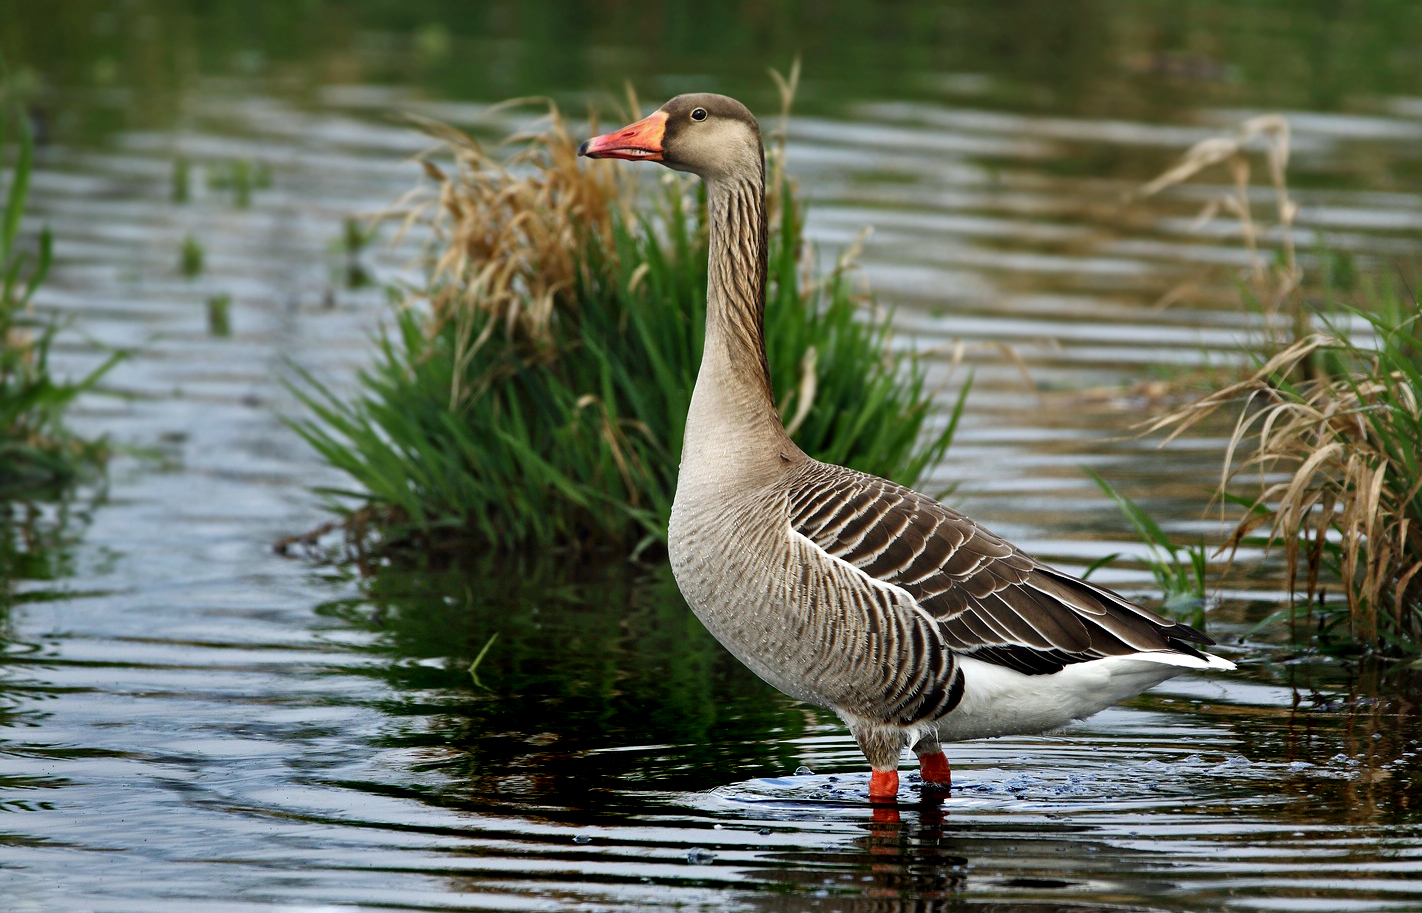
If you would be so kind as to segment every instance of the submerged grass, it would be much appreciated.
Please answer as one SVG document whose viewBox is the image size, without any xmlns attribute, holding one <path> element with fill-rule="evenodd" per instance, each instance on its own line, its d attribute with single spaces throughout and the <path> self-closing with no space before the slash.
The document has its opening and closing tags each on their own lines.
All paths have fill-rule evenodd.
<svg viewBox="0 0 1422 913">
<path fill-rule="evenodd" d="M 475 541 L 494 548 L 637 549 L 663 541 L 704 326 L 707 244 L 705 200 L 697 185 L 673 175 L 646 183 L 606 163 L 577 161 L 575 143 L 556 109 L 538 131 L 512 138 L 519 150 L 501 162 L 469 136 L 442 124 L 425 125 L 440 146 L 422 161 L 431 186 L 408 200 L 406 227 L 430 231 L 434 246 L 426 287 L 403 298 L 354 397 L 347 399 L 308 375 L 298 391 L 311 415 L 291 424 L 328 462 L 351 478 L 352 487 L 327 491 L 354 546 Z M 853 291 L 847 259 L 818 276 L 802 237 L 803 211 L 773 149 L 770 268 L 766 328 L 775 391 L 794 438 L 809 454 L 911 483 L 944 455 L 968 389 L 945 422 L 930 431 L 933 400 L 915 356 L 889 347 L 890 316 L 867 307 Z"/>
</svg>

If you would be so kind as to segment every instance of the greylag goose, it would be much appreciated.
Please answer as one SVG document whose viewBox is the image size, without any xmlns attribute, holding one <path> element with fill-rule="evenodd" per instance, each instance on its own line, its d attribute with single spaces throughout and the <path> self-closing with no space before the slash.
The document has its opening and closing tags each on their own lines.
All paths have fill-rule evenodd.
<svg viewBox="0 0 1422 913">
<path fill-rule="evenodd" d="M 1232 669 L 1234 664 L 1196 648 L 1214 642 L 1189 626 L 1171 622 L 1107 590 L 1046 566 L 964 515 L 899 484 L 806 456 L 787 435 L 773 401 L 763 333 L 767 260 L 763 146 L 757 120 L 731 97 L 692 93 L 674 98 L 644 120 L 582 143 L 581 156 L 655 162 L 699 176 L 706 184 L 710 227 L 708 305 L 703 356 L 693 391 L 667 538 L 672 568 L 685 599 L 711 633 L 757 675 L 794 698 L 831 709 L 844 720 L 871 766 L 869 799 L 882 804 L 897 797 L 899 760 L 905 746 L 914 749 L 924 782 L 946 790 L 952 777 L 941 742 L 1048 731 L 1086 717 L 1188 669 Z"/>
</svg>

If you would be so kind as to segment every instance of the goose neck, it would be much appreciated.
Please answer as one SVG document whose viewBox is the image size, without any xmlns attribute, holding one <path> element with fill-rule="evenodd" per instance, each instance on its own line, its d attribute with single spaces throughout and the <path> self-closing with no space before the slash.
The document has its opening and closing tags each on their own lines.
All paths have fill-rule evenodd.
<svg viewBox="0 0 1422 913">
<path fill-rule="evenodd" d="M 681 489 L 691 482 L 736 484 L 782 471 L 782 454 L 794 451 L 775 408 L 766 355 L 763 323 L 767 269 L 767 226 L 762 176 L 708 182 L 709 254 L 706 333 L 702 361 L 692 399 L 684 440 Z"/>
<path fill-rule="evenodd" d="M 708 184 L 709 253 L 707 326 L 705 359 L 723 358 L 740 374 L 762 386 L 768 400 L 771 394 L 763 325 L 767 279 L 768 232 L 763 183 L 759 174 L 753 178 L 713 181 Z"/>
</svg>

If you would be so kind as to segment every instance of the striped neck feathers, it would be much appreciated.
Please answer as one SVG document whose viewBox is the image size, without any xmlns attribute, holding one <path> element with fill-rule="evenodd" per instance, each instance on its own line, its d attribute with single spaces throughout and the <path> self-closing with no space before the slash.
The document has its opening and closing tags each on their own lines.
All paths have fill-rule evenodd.
<svg viewBox="0 0 1422 913">
<path fill-rule="evenodd" d="M 774 404 L 766 356 L 763 322 L 767 276 L 767 225 L 761 172 L 748 177 L 707 181 L 710 237 L 706 335 L 702 361 L 687 420 L 677 496 L 678 503 L 724 504 L 727 497 L 775 479 L 801 454 L 786 434 Z"/>
<path fill-rule="evenodd" d="M 703 360 L 723 360 L 730 374 L 753 387 L 773 412 L 773 397 L 765 348 L 764 315 L 767 280 L 768 231 L 762 170 L 753 176 L 708 181 L 708 214 L 710 226 L 706 344 Z"/>
</svg>

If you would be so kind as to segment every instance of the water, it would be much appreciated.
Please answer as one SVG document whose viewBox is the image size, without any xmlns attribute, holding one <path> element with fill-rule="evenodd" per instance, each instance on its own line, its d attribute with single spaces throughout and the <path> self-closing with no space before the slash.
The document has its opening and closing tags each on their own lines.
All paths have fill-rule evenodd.
<svg viewBox="0 0 1422 913">
<path fill-rule="evenodd" d="M 668 20 L 663 44 L 625 22 L 553 24 L 500 3 L 444 21 L 416 3 L 410 24 L 287 5 L 255 6 L 275 37 L 253 38 L 241 12 L 126 8 L 105 18 L 65 3 L 17 8 L 51 130 L 34 181 L 33 216 L 54 228 L 59 262 L 39 304 L 73 320 L 58 361 L 82 372 L 114 345 L 132 352 L 74 417 L 78 430 L 124 444 L 104 486 L 61 504 L 13 509 L 5 549 L 25 556 L 5 590 L 0 713 L 0 885 L 12 910 L 640 909 L 847 910 L 1422 910 L 1420 673 L 1290 654 L 1281 635 L 1250 635 L 1280 587 L 1268 568 L 1232 577 L 1209 624 L 1240 673 L 1179 678 L 1058 735 L 953 745 L 954 793 L 926 803 L 907 774 L 896 814 L 868 808 L 863 758 L 834 719 L 781 698 L 724 655 L 687 612 L 664 570 L 468 558 L 459 566 L 415 573 L 384 567 L 368 578 L 272 553 L 271 543 L 323 520 L 308 486 L 339 483 L 278 419 L 299 409 L 285 384 L 299 366 L 341 387 L 366 360 L 386 304 L 379 287 L 349 287 L 342 223 L 397 199 L 417 177 L 407 158 L 425 143 L 388 112 L 428 112 L 498 134 L 525 115 L 487 112 L 487 102 L 545 85 L 571 107 L 580 85 L 614 89 L 629 74 L 647 95 L 683 89 L 698 71 L 774 110 L 759 54 L 729 55 L 724 31 L 703 47 Z M 960 440 L 928 486 L 959 482 L 956 502 L 1039 555 L 1077 570 L 1109 551 L 1135 552 L 1123 520 L 1080 470 L 1087 465 L 1125 487 L 1180 536 L 1219 534 L 1200 514 L 1222 445 L 1207 433 L 1161 451 L 1125 433 L 1154 406 L 1138 382 L 1226 361 L 1248 325 L 1230 295 L 1242 255 L 1223 223 L 1192 235 L 1187 223 L 1219 183 L 1125 206 L 1119 201 L 1187 146 L 1265 108 L 1284 107 L 1294 127 L 1291 176 L 1306 229 L 1367 264 L 1416 262 L 1422 104 L 1403 45 L 1416 15 L 1401 7 L 1383 17 L 1205 6 L 1173 19 L 1179 41 L 1142 5 L 1092 36 L 1042 9 L 1016 10 L 1018 35 L 967 7 L 932 42 L 905 39 L 913 5 L 871 39 L 849 9 L 805 33 L 807 82 L 790 129 L 790 166 L 811 202 L 809 232 L 829 255 L 870 225 L 861 271 L 952 389 L 951 348 L 961 339 L 977 379 Z M 412 275 L 410 245 L 390 247 L 388 232 L 358 258 L 381 282 Z M 271 174 L 244 205 L 217 179 L 243 160 Z M 1101 572 L 1111 585 L 1149 595 L 1150 577 L 1129 561 Z M 231 336 L 210 332 L 205 301 L 231 296 Z M 190 280 L 177 267 L 185 236 L 204 246 L 205 268 Z M 1163 310 L 1152 305 L 1184 280 L 1204 278 L 1201 292 Z M 190 161 L 190 200 L 172 201 L 174 160 Z M 78 48 L 37 64 L 62 25 Z M 995 344 L 1006 342 L 1028 364 L 1034 390 Z M 1328 67 L 1331 79 L 1297 77 L 1300 56 Z M 636 38 L 646 58 L 596 52 Z M 1282 75 L 1260 75 L 1264 51 Z"/>
</svg>

